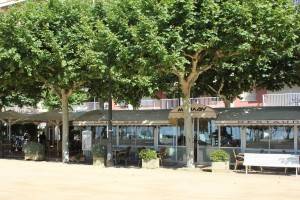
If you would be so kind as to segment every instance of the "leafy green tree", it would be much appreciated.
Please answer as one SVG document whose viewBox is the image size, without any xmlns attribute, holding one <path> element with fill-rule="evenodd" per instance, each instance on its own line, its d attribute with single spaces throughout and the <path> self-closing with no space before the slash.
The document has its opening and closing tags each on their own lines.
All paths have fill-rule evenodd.
<svg viewBox="0 0 300 200">
<path fill-rule="evenodd" d="M 49 110 L 61 110 L 62 108 L 61 102 L 57 95 L 52 93 L 51 91 L 45 91 L 42 93 L 43 99 L 43 106 L 47 108 Z M 85 91 L 81 91 L 79 90 L 75 92 L 69 97 L 69 109 L 72 109 L 72 106 L 75 105 L 79 105 L 89 100 L 90 99 L 89 94 Z"/>
<path fill-rule="evenodd" d="M 1 31 L 5 29 L 9 29 L 9 25 L 8 28 L 5 23 L 3 23 L 1 14 L 0 14 L 0 113 L 2 110 L 2 108 L 13 106 L 19 106 L 21 107 L 25 105 L 34 106 L 37 104 L 40 99 L 40 94 L 42 87 L 38 84 L 37 84 L 32 80 L 27 77 L 25 71 L 16 67 L 20 62 L 20 57 L 15 56 L 15 48 L 8 51 L 3 47 L 5 47 L 5 43 L 9 43 L 13 42 L 13 36 L 9 35 L 5 35 L 5 33 Z"/>
<path fill-rule="evenodd" d="M 20 68 L 25 71 L 33 79 L 41 83 L 46 90 L 50 90 L 58 96 L 60 100 L 63 114 L 63 136 L 62 140 L 63 158 L 63 162 L 69 162 L 69 156 L 68 145 L 69 125 L 68 108 L 69 98 L 74 92 L 79 90 L 83 87 L 84 83 L 93 78 L 101 76 L 105 71 L 105 66 L 102 64 L 101 53 L 94 51 L 94 43 L 96 40 L 96 36 L 94 32 L 95 22 L 93 21 L 91 1 L 74 1 L 68 0 L 64 1 L 52 0 L 48 2 L 42 1 L 27 3 L 12 10 L 4 15 L 3 19 L 1 19 L 2 26 L 1 33 L 6 36 L 11 37 L 11 40 L 1 39 L 3 48 L 9 52 L 13 52 L 11 56 L 11 65 L 16 68 Z M 17 63 L 14 62 L 14 58 L 18 59 Z"/>
<path fill-rule="evenodd" d="M 112 2 L 110 12 L 114 13 L 115 34 L 119 37 L 126 38 L 135 53 L 127 57 L 128 60 L 135 59 L 136 65 L 145 72 L 157 77 L 157 73 L 173 74 L 177 76 L 183 97 L 184 121 L 184 131 L 186 138 L 187 167 L 193 166 L 194 152 L 194 139 L 192 133 L 192 119 L 190 113 L 190 98 L 191 90 L 199 77 L 203 77 L 208 70 L 218 71 L 222 63 L 234 61 L 235 65 L 227 65 L 231 68 L 238 68 L 241 73 L 252 71 L 263 72 L 264 77 L 271 71 L 273 66 L 265 63 L 270 63 L 274 58 L 278 59 L 292 54 L 297 36 L 295 32 L 295 8 L 290 0 L 269 1 L 265 0 L 251 0 L 247 1 L 237 0 L 216 1 L 212 0 L 124 0 Z M 257 63 L 253 66 L 248 64 Z"/>
</svg>

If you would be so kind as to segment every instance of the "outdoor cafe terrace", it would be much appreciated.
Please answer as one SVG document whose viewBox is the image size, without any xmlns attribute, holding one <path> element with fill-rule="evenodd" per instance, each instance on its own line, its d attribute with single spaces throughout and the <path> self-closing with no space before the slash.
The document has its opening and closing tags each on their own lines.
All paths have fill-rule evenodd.
<svg viewBox="0 0 300 200">
<path fill-rule="evenodd" d="M 209 153 L 217 149 L 223 149 L 232 155 L 232 162 L 234 162 L 233 153 L 233 149 L 239 152 L 276 153 L 299 153 L 299 143 L 300 107 L 266 107 L 244 108 L 211 108 L 199 105 L 193 105 L 199 107 L 192 112 L 193 122 L 193 130 L 195 146 L 195 160 L 197 164 L 205 164 L 210 163 Z M 157 150 L 166 149 L 167 155 L 164 161 L 172 163 L 184 163 L 186 160 L 186 155 L 185 138 L 183 130 L 184 125 L 183 120 L 183 115 L 179 107 L 172 110 L 113 110 L 113 127 L 112 140 L 113 148 L 131 148 L 131 160 L 137 162 L 137 156 L 136 152 L 140 147 L 152 148 Z M 23 114 L 10 111 L 0 113 L 1 127 L 1 151 L 0 156 L 3 157 L 22 155 L 22 144 L 25 132 L 30 134 L 32 140 L 36 140 L 43 131 L 46 135 L 47 157 L 57 159 L 61 157 L 61 140 L 62 136 L 61 125 L 61 121 L 62 117 L 60 112 L 55 111 L 37 114 Z M 70 113 L 70 154 L 88 154 L 88 150 L 83 150 L 82 147 L 85 142 L 82 133 L 90 133 L 91 144 L 102 143 L 107 140 L 107 111 L 94 110 L 89 112 L 82 112 Z M 18 140 L 19 147 L 17 147 L 16 140 Z"/>
</svg>

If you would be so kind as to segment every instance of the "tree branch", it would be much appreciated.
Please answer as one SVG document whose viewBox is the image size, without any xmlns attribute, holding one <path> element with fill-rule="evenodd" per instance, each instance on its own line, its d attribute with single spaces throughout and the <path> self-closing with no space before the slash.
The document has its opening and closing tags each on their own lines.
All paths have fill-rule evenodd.
<svg viewBox="0 0 300 200">
<path fill-rule="evenodd" d="M 224 84 L 225 80 L 224 82 L 224 77 L 222 77 L 221 84 L 218 90 L 218 94 L 220 95 L 222 90 L 223 90 L 224 86 L 225 82 Z"/>
</svg>

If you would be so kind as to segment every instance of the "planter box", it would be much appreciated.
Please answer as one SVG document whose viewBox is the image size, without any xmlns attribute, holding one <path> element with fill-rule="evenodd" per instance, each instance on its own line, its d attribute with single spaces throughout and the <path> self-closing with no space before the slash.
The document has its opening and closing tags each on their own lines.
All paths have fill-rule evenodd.
<svg viewBox="0 0 300 200">
<path fill-rule="evenodd" d="M 212 172 L 222 172 L 220 173 L 224 172 L 222 173 L 227 172 L 229 172 L 229 161 L 225 161 L 227 162 L 212 162 L 212 167 L 211 165 Z"/>
<path fill-rule="evenodd" d="M 93 157 L 93 165 L 101 167 L 105 167 L 105 161 L 104 157 Z"/>
<path fill-rule="evenodd" d="M 40 161 L 45 160 L 45 155 L 43 154 L 25 154 L 24 158 L 25 160 L 29 160 Z"/>
<path fill-rule="evenodd" d="M 142 168 L 151 169 L 159 168 L 159 159 L 157 158 L 158 159 L 154 159 L 147 161 L 146 161 L 142 159 Z"/>
</svg>

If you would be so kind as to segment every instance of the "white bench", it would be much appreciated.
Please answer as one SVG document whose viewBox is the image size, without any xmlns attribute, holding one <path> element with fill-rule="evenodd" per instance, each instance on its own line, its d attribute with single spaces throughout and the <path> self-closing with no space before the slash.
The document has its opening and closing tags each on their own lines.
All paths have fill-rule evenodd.
<svg viewBox="0 0 300 200">
<path fill-rule="evenodd" d="M 246 170 L 246 174 L 248 174 L 248 167 L 250 166 L 269 167 L 274 167 L 291 168 L 295 168 L 296 170 L 296 175 L 298 175 L 298 170 L 300 167 L 300 157 L 299 155 L 289 154 L 272 154 L 252 153 L 245 153 L 244 156 L 244 161 L 243 165 L 245 166 Z"/>
</svg>

